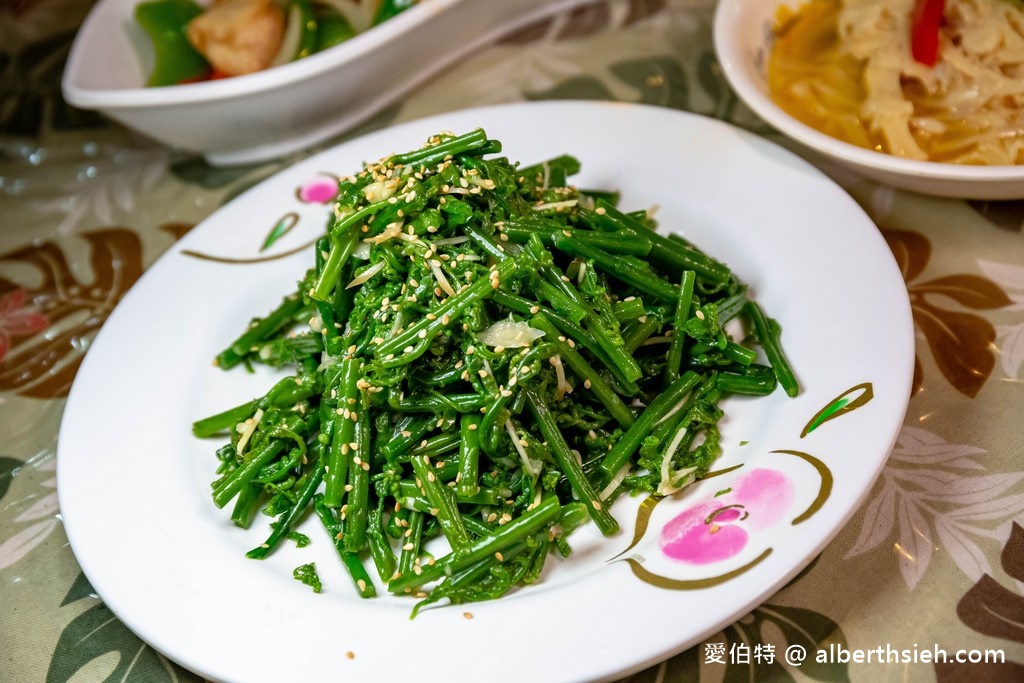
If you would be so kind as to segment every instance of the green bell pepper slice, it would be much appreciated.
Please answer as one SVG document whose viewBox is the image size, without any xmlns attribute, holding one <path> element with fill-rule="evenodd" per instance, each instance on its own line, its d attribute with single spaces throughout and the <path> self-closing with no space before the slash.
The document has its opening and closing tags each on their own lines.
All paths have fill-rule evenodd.
<svg viewBox="0 0 1024 683">
<path fill-rule="evenodd" d="M 416 0 L 384 0 L 380 5 L 373 19 L 373 25 L 375 26 L 397 15 L 416 4 Z"/>
<path fill-rule="evenodd" d="M 176 85 L 189 80 L 203 77 L 209 72 L 210 66 L 200 53 L 194 49 L 187 38 L 186 29 L 188 23 L 204 10 L 192 0 L 155 0 L 138 4 L 135 9 L 135 19 L 145 31 L 153 43 L 155 59 L 147 84 L 149 86 L 161 86 Z"/>
<path fill-rule="evenodd" d="M 317 44 L 316 51 L 320 51 L 341 43 L 354 36 L 355 32 L 348 20 L 336 10 L 318 5 L 314 12 L 317 23 L 317 31 L 316 40 Z"/>
</svg>

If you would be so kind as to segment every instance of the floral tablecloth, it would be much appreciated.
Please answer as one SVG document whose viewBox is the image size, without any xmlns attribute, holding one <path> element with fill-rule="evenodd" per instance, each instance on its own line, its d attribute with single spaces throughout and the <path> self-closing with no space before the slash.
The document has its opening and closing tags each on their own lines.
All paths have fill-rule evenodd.
<svg viewBox="0 0 1024 683">
<path fill-rule="evenodd" d="M 825 168 L 867 211 L 890 245 L 906 281 L 917 331 L 916 374 L 907 417 L 888 463 L 861 510 L 811 565 L 767 602 L 702 644 L 628 679 L 632 681 L 755 680 L 1024 680 L 1024 251 L 1024 202 L 974 202 L 932 198 L 893 190 L 832 168 Z M 91 113 L 71 109 L 60 97 L 59 78 L 76 28 L 90 7 L 86 0 L 6 0 L 0 4 L 0 681 L 198 680 L 145 645 L 111 615 L 83 575 L 64 536 L 55 484 L 57 434 L 70 384 L 98 329 L 139 275 L 182 235 L 232 197 L 302 156 L 241 168 L 213 168 L 200 159 L 161 147 Z M 453 67 L 342 138 L 441 111 L 511 101 L 574 98 L 639 102 L 698 112 L 783 142 L 735 99 L 718 68 L 709 37 L 713 0 L 603 0 L 520 31 Z M 782 653 L 794 645 L 840 653 L 826 662 L 788 663 Z M 892 651 L 944 651 L 947 661 L 905 661 L 883 656 Z"/>
</svg>

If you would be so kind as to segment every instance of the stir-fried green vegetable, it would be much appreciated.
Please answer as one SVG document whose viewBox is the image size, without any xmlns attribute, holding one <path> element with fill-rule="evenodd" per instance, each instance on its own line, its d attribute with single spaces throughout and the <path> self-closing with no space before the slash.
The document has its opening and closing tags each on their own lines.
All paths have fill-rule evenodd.
<svg viewBox="0 0 1024 683">
<path fill-rule="evenodd" d="M 221 463 L 212 498 L 219 507 L 233 502 L 232 520 L 247 527 L 258 509 L 277 519 L 266 542 L 248 555 L 262 559 L 291 534 L 309 510 L 319 519 L 362 597 L 376 594 L 362 560 L 369 561 L 390 591 L 457 603 L 494 598 L 537 579 L 552 550 L 565 557 L 569 533 L 589 519 L 607 536 L 620 529 L 610 507 L 620 494 L 645 491 L 669 496 L 703 476 L 719 453 L 720 398 L 726 393 L 769 394 L 779 385 L 795 396 L 797 383 L 778 342 L 779 326 L 746 296 L 746 288 L 724 265 L 677 236 L 659 234 L 647 213 L 622 211 L 614 193 L 578 189 L 567 182 L 580 164 L 568 155 L 523 168 L 500 156 L 501 144 L 477 130 L 464 135 L 438 134 L 421 149 L 382 160 L 341 181 L 334 221 L 317 246 L 314 264 L 275 310 L 252 323 L 216 360 L 222 368 L 258 362 L 295 370 L 259 398 L 193 424 L 198 437 L 230 431 L 230 442 L 217 451 Z M 732 320 L 765 347 L 766 364 L 724 329 Z"/>
</svg>

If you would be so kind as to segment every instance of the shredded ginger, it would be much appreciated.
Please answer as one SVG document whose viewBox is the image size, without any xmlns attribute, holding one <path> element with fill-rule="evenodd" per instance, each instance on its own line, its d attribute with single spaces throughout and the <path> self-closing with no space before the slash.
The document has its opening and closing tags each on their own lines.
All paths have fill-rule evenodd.
<svg viewBox="0 0 1024 683">
<path fill-rule="evenodd" d="M 544 336 L 544 332 L 531 327 L 527 322 L 521 321 L 506 320 L 496 322 L 480 332 L 477 337 L 490 347 L 503 347 L 507 349 L 527 347 L 540 338 Z"/>
</svg>

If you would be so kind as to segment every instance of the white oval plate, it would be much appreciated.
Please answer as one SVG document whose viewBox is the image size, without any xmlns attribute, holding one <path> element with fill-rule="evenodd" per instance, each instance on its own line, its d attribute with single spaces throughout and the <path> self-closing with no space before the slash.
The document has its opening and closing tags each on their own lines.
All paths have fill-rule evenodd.
<svg viewBox="0 0 1024 683">
<path fill-rule="evenodd" d="M 913 325 L 903 280 L 882 237 L 856 203 L 816 169 L 780 147 L 717 121 L 666 109 L 617 104 L 555 102 L 501 106 L 445 114 L 377 132 L 307 159 L 240 196 L 194 229 L 145 273 L 110 317 L 84 361 L 69 398 L 59 439 L 58 486 L 63 520 L 73 549 L 88 579 L 119 619 L 166 656 L 211 679 L 252 682 L 289 680 L 558 681 L 590 681 L 624 675 L 681 651 L 736 620 L 773 594 L 817 555 L 862 502 L 888 455 L 905 414 L 913 367 Z M 284 254 L 316 237 L 325 226 L 327 207 L 298 199 L 315 179 L 355 172 L 363 162 L 415 147 L 440 129 L 461 132 L 477 127 L 503 142 L 508 156 L 529 164 L 566 152 L 582 159 L 581 187 L 620 189 L 624 209 L 658 208 L 660 225 L 680 232 L 733 267 L 783 329 L 783 343 L 804 388 L 798 397 L 728 398 L 719 471 L 739 465 L 639 514 L 641 498 L 621 500 L 612 508 L 624 531 L 605 540 L 588 524 L 571 538 L 576 552 L 567 560 L 551 559 L 541 582 L 493 602 L 431 608 L 410 621 L 410 597 L 357 598 L 316 519 L 300 527 L 314 542 L 302 550 L 289 543 L 262 563 L 243 556 L 270 531 L 261 518 L 243 533 L 209 499 L 218 442 L 192 438 L 190 422 L 266 392 L 274 378 L 268 372 L 218 371 L 210 361 L 254 315 L 268 311 L 312 263 L 310 249 L 248 265 L 223 261 Z M 314 560 L 326 589 L 319 595 L 290 577 L 292 568 Z M 295 228 L 262 255 L 258 250 L 271 225 L 292 211 Z M 663 548 L 664 527 L 674 518 L 690 535 Z"/>
</svg>

